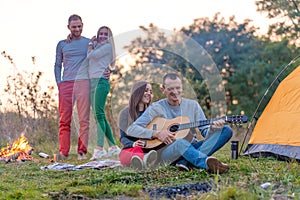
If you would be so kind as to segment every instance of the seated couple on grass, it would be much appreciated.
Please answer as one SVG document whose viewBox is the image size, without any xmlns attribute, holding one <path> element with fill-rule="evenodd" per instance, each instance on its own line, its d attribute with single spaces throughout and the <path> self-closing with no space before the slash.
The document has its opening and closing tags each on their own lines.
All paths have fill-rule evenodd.
<svg viewBox="0 0 300 200">
<path fill-rule="evenodd" d="M 183 89 L 181 77 L 174 73 L 168 73 L 163 77 L 161 91 L 167 97 L 151 104 L 152 90 L 150 83 L 142 81 L 135 84 L 132 89 L 128 107 L 121 111 L 119 118 L 119 124 L 121 131 L 121 136 L 120 140 L 123 145 L 123 148 L 120 154 L 120 163 L 125 166 L 130 166 L 136 169 L 153 168 L 156 164 L 161 163 L 175 164 L 175 166 L 188 171 L 190 167 L 194 167 L 207 170 L 212 173 L 223 173 L 229 171 L 229 166 L 223 163 L 216 158 L 210 156 L 226 144 L 232 136 L 232 129 L 226 125 L 224 120 L 219 120 L 215 121 L 210 125 L 201 126 L 197 127 L 205 140 L 196 141 L 196 130 L 192 128 L 188 130 L 186 135 L 176 134 L 178 126 L 173 126 L 176 130 L 164 128 L 161 129 L 157 128 L 165 125 L 173 120 L 179 124 L 182 122 L 197 122 L 202 120 L 206 120 L 204 113 L 198 102 L 194 100 L 183 98 L 181 95 Z"/>
</svg>

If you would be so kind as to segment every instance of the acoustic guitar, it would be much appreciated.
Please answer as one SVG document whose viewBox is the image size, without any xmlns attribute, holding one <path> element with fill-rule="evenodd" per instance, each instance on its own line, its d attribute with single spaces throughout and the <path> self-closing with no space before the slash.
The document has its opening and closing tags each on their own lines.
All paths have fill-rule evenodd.
<svg viewBox="0 0 300 200">
<path fill-rule="evenodd" d="M 242 116 L 238 115 L 236 116 L 227 116 L 219 118 L 215 118 L 206 120 L 202 120 L 194 122 L 190 122 L 189 118 L 185 116 L 180 116 L 172 119 L 168 119 L 160 117 L 155 118 L 151 123 L 147 125 L 146 129 L 157 130 L 167 130 L 170 132 L 176 133 L 175 136 L 176 139 L 182 138 L 186 138 L 189 134 L 190 128 L 200 127 L 203 126 L 212 124 L 215 121 L 223 119 L 225 122 L 237 124 L 246 123 L 248 120 L 246 116 Z M 162 140 L 156 139 L 151 139 L 147 140 L 143 139 L 145 142 L 145 149 L 153 149 L 158 147 L 158 146 L 163 144 Z"/>
</svg>

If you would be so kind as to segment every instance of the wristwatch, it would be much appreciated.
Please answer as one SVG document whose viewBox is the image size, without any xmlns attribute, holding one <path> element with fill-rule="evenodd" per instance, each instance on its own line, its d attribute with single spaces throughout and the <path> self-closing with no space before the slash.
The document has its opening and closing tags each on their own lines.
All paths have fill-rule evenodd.
<svg viewBox="0 0 300 200">
<path fill-rule="evenodd" d="M 93 46 L 94 45 L 93 42 L 89 42 L 88 44 L 89 46 Z"/>
</svg>

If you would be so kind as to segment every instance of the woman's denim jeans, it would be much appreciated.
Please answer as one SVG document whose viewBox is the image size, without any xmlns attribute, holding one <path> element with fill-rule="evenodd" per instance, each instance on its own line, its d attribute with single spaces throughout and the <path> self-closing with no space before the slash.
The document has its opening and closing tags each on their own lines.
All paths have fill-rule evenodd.
<svg viewBox="0 0 300 200">
<path fill-rule="evenodd" d="M 207 134 L 204 140 L 192 144 L 184 139 L 178 139 L 171 144 L 162 151 L 161 157 L 161 161 L 171 163 L 175 162 L 177 160 L 182 156 L 185 160 L 189 162 L 196 167 L 206 169 L 208 168 L 206 164 L 206 158 L 210 156 L 222 147 L 229 141 L 232 136 L 232 130 L 227 124 L 223 128 Z"/>
</svg>

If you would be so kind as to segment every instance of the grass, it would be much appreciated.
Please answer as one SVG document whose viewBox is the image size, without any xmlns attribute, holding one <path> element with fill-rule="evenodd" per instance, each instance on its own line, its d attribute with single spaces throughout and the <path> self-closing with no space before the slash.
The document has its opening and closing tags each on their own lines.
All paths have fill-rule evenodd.
<svg viewBox="0 0 300 200">
<path fill-rule="evenodd" d="M 160 166 L 156 169 L 136 172 L 127 168 L 95 170 L 96 169 L 86 169 L 78 171 L 63 171 L 41 170 L 41 166 L 46 166 L 51 164 L 49 159 L 39 158 L 36 151 L 32 155 L 40 161 L 38 162 L 31 161 L 6 163 L 0 160 L 0 199 L 151 199 L 145 189 L 175 186 L 186 184 L 209 182 L 213 189 L 206 194 L 192 194 L 188 197 L 176 196 L 176 199 L 265 199 L 300 199 L 300 164 L 294 161 L 290 162 L 286 162 L 278 161 L 272 158 L 261 158 L 257 159 L 246 157 L 240 157 L 236 160 L 230 159 L 230 148 L 228 144 L 214 155 L 230 165 L 230 169 L 229 173 L 218 175 L 210 174 L 204 170 L 194 169 L 187 172 L 180 171 L 176 168 L 172 166 Z M 75 165 L 84 163 L 84 161 L 77 161 L 75 153 L 67 163 Z M 267 182 L 271 183 L 271 186 L 265 189 L 261 188 L 260 185 Z M 158 197 L 158 199 L 166 199 L 166 197 Z"/>
</svg>

